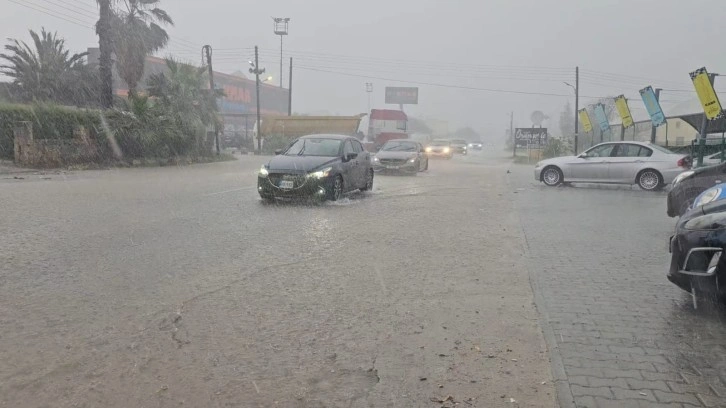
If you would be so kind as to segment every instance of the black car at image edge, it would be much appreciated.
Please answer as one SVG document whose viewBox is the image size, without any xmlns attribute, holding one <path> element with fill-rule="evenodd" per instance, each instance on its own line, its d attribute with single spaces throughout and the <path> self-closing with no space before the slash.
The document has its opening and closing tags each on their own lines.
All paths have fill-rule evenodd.
<svg viewBox="0 0 726 408">
<path fill-rule="evenodd" d="M 326 134 L 299 137 L 284 149 L 276 152 L 276 156 L 260 169 L 258 176 L 258 193 L 263 200 L 272 200 L 278 198 L 316 198 L 322 200 L 339 200 L 344 193 L 356 190 L 366 191 L 372 189 L 374 173 L 371 164 L 370 153 L 365 150 L 358 140 L 350 136 Z"/>
<path fill-rule="evenodd" d="M 698 168 L 696 169 L 685 171 L 677 176 L 672 183 L 672 187 L 667 196 L 667 215 L 671 217 L 681 216 L 685 214 L 694 199 L 702 192 L 715 185 L 726 181 L 726 162 L 718 165 Z"/>
</svg>

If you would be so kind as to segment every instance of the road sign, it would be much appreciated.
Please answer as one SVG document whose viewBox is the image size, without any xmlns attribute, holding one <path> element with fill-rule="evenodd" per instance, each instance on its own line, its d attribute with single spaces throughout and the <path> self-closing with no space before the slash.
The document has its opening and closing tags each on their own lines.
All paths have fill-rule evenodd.
<svg viewBox="0 0 726 408">
<path fill-rule="evenodd" d="M 710 120 L 716 119 L 722 115 L 722 107 L 713 87 L 708 73 L 704 67 L 690 73 L 694 86 L 707 118 Z"/>
<path fill-rule="evenodd" d="M 601 132 L 607 132 L 610 128 L 609 122 L 606 114 L 604 106 L 601 102 L 595 105 L 595 106 L 593 111 L 595 115 L 597 121 Z"/>
<path fill-rule="evenodd" d="M 546 144 L 548 139 L 548 133 L 546 128 L 536 127 L 538 128 L 515 128 L 515 138 L 517 145 L 524 146 L 529 144 L 533 144 L 542 145 Z"/>
<path fill-rule="evenodd" d="M 540 126 L 545 119 L 547 118 L 546 116 L 543 112 L 539 111 L 535 111 L 531 114 L 530 118 L 534 126 Z"/>
<path fill-rule="evenodd" d="M 385 104 L 418 104 L 418 94 L 419 88 L 415 87 L 385 87 Z"/>
<path fill-rule="evenodd" d="M 651 118 L 653 125 L 657 127 L 661 125 L 666 123 L 666 119 L 660 104 L 658 100 L 652 87 L 648 85 L 647 87 L 639 91 L 642 99 Z"/>
<path fill-rule="evenodd" d="M 586 132 L 591 132 L 593 129 L 593 127 L 586 109 L 582 108 L 578 113 L 580 122 L 582 125 L 582 129 Z"/>
<path fill-rule="evenodd" d="M 624 95 L 621 95 L 615 98 L 615 105 L 618 112 L 621 118 L 622 124 L 624 128 L 628 128 L 633 126 L 634 122 L 628 106 L 627 101 Z"/>
</svg>

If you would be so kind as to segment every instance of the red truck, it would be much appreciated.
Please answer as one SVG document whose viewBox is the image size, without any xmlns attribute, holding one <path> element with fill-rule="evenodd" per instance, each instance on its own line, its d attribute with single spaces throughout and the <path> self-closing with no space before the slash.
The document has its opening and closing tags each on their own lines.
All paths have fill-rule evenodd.
<svg viewBox="0 0 726 408">
<path fill-rule="evenodd" d="M 373 109 L 370 114 L 369 121 L 368 144 L 377 147 L 382 146 L 386 141 L 394 139 L 408 139 L 407 128 L 408 117 L 403 111 L 397 110 Z"/>
</svg>

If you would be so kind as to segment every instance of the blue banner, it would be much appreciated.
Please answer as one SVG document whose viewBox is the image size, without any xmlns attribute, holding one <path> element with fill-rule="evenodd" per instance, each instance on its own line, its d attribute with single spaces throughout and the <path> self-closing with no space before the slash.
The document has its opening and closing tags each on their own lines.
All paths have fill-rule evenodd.
<svg viewBox="0 0 726 408">
<path fill-rule="evenodd" d="M 599 103 L 594 106 L 594 114 L 599 125 L 601 132 L 605 132 L 610 129 L 609 122 L 605 111 L 604 104 Z"/>
<path fill-rule="evenodd" d="M 651 118 L 653 125 L 657 127 L 661 125 L 666 123 L 666 119 L 659 102 L 652 87 L 648 85 L 647 87 L 639 91 L 642 99 Z"/>
</svg>

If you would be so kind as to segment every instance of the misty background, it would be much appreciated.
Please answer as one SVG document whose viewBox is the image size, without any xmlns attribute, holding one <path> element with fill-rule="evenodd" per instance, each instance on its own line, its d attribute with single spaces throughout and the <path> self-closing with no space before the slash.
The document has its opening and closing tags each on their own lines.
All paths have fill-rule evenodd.
<svg viewBox="0 0 726 408">
<path fill-rule="evenodd" d="M 605 96 L 627 95 L 635 121 L 648 118 L 637 91 L 647 85 L 664 88 L 661 98 L 666 116 L 694 106 L 695 93 L 687 73 L 704 65 L 711 72 L 726 72 L 726 56 L 720 46 L 725 30 L 722 23 L 726 2 L 717 0 L 607 1 L 506 1 L 371 0 L 363 2 L 326 0 L 251 2 L 216 0 L 165 0 L 160 5 L 173 17 L 176 26 L 166 28 L 172 38 L 167 48 L 156 55 L 171 55 L 196 64 L 201 63 L 201 48 L 205 43 L 214 46 L 214 71 L 247 73 L 255 44 L 260 47 L 260 65 L 279 83 L 280 38 L 274 34 L 272 17 L 291 17 L 288 37 L 284 38 L 283 83 L 287 88 L 289 56 L 294 58 L 293 111 L 298 113 L 351 115 L 366 112 L 369 103 L 364 83 L 373 82 L 372 108 L 398 108 L 384 103 L 385 86 L 420 86 L 419 105 L 404 107 L 406 112 L 416 117 L 449 121 L 449 130 L 470 125 L 486 139 L 502 140 L 509 125 L 509 113 L 513 111 L 515 126 L 530 126 L 529 115 L 539 109 L 552 118 L 543 124 L 559 135 L 558 120 L 568 101 L 574 110 L 574 90 L 562 82 L 575 83 L 575 66 L 580 66 L 580 108 Z M 95 0 L 1 0 L 0 35 L 28 41 L 28 29 L 57 31 L 74 53 L 99 45 L 93 26 L 99 16 Z M 717 93 L 726 90 L 726 80 L 716 79 Z"/>
</svg>

